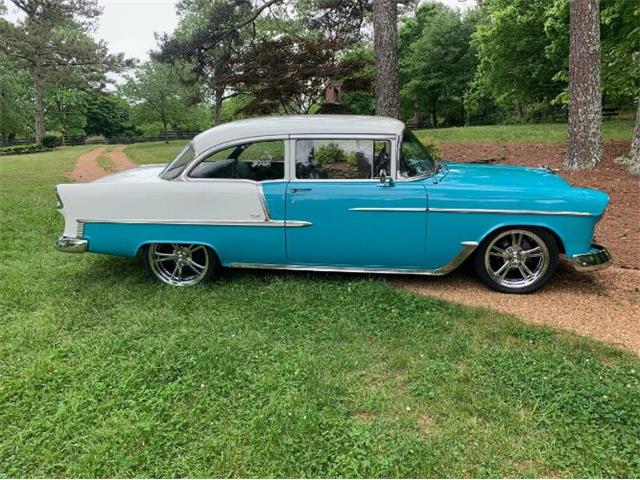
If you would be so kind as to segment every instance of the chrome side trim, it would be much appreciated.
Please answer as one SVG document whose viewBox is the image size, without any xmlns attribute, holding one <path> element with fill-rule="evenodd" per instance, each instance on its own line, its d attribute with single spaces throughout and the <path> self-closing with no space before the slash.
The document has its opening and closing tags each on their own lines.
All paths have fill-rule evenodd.
<svg viewBox="0 0 640 480">
<path fill-rule="evenodd" d="M 462 248 L 459 254 L 448 263 L 436 269 L 413 269 L 365 267 L 364 268 L 352 267 L 323 266 L 290 264 L 266 264 L 246 263 L 238 262 L 229 264 L 228 267 L 237 268 L 287 270 L 295 270 L 325 272 L 359 273 L 400 274 L 439 276 L 446 275 L 462 264 L 475 250 L 478 246 L 478 242 L 462 242 Z"/>
<path fill-rule="evenodd" d="M 450 213 L 473 214 L 477 213 L 484 214 L 502 214 L 525 215 L 543 215 L 566 216 L 596 216 L 588 212 L 564 211 L 552 211 L 530 210 L 495 209 L 484 209 L 462 208 L 428 208 L 428 212 L 441 213 Z"/>
<path fill-rule="evenodd" d="M 156 224 L 169 225 L 173 224 L 178 225 L 195 225 L 218 226 L 238 226 L 261 227 L 305 227 L 313 225 L 309 221 L 288 220 L 246 221 L 226 220 L 214 220 L 210 221 L 202 220 L 165 220 L 143 219 L 83 219 L 78 221 L 83 223 L 104 223 L 127 224 Z"/>
<path fill-rule="evenodd" d="M 262 185 L 258 185 L 257 187 L 259 200 L 263 210 L 266 222 L 267 221 L 271 221 L 271 217 L 270 214 L 264 193 Z"/>
<path fill-rule="evenodd" d="M 586 272 L 593 271 L 608 267 L 612 264 L 612 256 L 605 247 L 593 243 L 592 247 L 598 251 L 575 255 L 571 258 L 570 262 L 574 269 L 580 272 Z"/>
<path fill-rule="evenodd" d="M 386 208 L 382 207 L 379 208 L 375 207 L 358 207 L 354 208 L 349 208 L 349 211 L 356 211 L 379 212 L 426 212 L 429 210 L 426 208 L 399 208 L 401 207 L 396 208 L 390 207 Z"/>
<path fill-rule="evenodd" d="M 82 253 L 88 251 L 88 241 L 84 239 L 73 238 L 61 236 L 56 242 L 56 247 L 59 251 L 67 253 Z"/>
<path fill-rule="evenodd" d="M 77 221 L 77 226 L 76 237 L 79 238 L 83 238 L 84 236 L 84 222 L 80 221 Z"/>
</svg>

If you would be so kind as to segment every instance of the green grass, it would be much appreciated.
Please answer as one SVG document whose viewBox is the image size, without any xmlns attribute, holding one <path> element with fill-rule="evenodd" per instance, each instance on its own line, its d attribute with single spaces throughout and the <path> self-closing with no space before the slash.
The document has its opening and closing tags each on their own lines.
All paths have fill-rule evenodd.
<svg viewBox="0 0 640 480">
<path fill-rule="evenodd" d="M 499 141 L 504 142 L 565 142 L 567 138 L 567 125 L 563 123 L 553 123 L 549 124 L 530 124 L 475 126 L 418 130 L 418 136 L 423 140 L 429 140 L 441 143 L 455 142 L 466 143 Z M 605 140 L 630 140 L 633 132 L 634 120 L 606 120 L 603 125 L 603 132 Z"/>
<path fill-rule="evenodd" d="M 180 289 L 155 284 L 144 274 L 140 260 L 93 255 L 72 255 L 55 252 L 53 244 L 63 228 L 52 187 L 73 164 L 73 158 L 88 147 L 0 159 L 0 256 L 0 477 L 300 477 L 515 477 L 554 476 L 591 477 L 637 477 L 640 473 L 640 361 L 633 355 L 575 336 L 528 325 L 488 310 L 470 309 L 406 293 L 380 279 L 355 276 L 226 272 L 222 279 L 203 287 Z"/>
<path fill-rule="evenodd" d="M 184 140 L 172 141 L 167 143 L 163 142 L 153 142 L 128 145 L 124 151 L 134 163 L 141 164 L 167 163 L 173 160 L 175 156 L 179 153 L 187 142 Z"/>
</svg>

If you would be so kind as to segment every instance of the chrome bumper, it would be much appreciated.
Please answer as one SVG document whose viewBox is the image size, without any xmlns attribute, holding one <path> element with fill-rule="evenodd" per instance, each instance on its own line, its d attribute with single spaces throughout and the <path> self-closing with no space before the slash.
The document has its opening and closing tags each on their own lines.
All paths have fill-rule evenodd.
<svg viewBox="0 0 640 480">
<path fill-rule="evenodd" d="M 88 240 L 76 238 L 64 237 L 64 236 L 59 238 L 56 242 L 56 248 L 60 251 L 68 253 L 82 253 L 88 251 Z"/>
<path fill-rule="evenodd" d="M 612 262 L 612 258 L 606 247 L 595 244 L 591 247 L 596 250 L 588 253 L 575 255 L 571 258 L 570 263 L 577 271 L 586 272 L 592 271 L 608 267 Z"/>
</svg>

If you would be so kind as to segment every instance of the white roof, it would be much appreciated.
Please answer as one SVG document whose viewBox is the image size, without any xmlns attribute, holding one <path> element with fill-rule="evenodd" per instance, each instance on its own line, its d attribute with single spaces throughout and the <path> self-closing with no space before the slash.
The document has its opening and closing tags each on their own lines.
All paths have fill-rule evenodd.
<svg viewBox="0 0 640 480">
<path fill-rule="evenodd" d="M 398 120 L 387 117 L 375 116 L 340 115 L 299 115 L 297 116 L 280 116 L 264 117 L 230 122 L 212 128 L 194 137 L 193 142 L 194 149 L 197 154 L 215 145 L 243 138 L 272 135 L 305 134 L 371 134 L 400 135 L 404 129 L 404 123 Z"/>
</svg>

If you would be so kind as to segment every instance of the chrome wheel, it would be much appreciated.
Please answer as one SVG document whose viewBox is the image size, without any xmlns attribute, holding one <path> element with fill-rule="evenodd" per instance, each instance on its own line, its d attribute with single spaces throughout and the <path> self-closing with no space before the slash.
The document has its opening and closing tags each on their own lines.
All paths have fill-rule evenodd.
<svg viewBox="0 0 640 480">
<path fill-rule="evenodd" d="M 147 259 L 149 267 L 155 276 L 164 283 L 177 286 L 188 286 L 197 284 L 206 278 L 209 273 L 212 260 L 210 252 L 206 246 L 194 244 L 177 244 L 154 244 L 150 245 L 147 251 Z"/>
<path fill-rule="evenodd" d="M 485 269 L 490 278 L 500 286 L 510 289 L 524 289 L 534 284 L 546 274 L 550 264 L 550 255 L 549 248 L 544 240 L 539 236 L 531 231 L 515 229 L 503 232 L 495 237 L 487 247 L 484 256 L 484 263 Z"/>
</svg>

